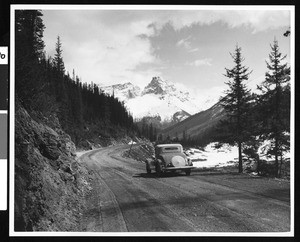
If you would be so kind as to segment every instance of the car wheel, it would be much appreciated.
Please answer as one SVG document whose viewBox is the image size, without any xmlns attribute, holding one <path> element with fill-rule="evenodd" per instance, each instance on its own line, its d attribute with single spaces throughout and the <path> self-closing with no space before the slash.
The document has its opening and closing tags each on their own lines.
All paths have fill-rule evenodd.
<svg viewBox="0 0 300 242">
<path fill-rule="evenodd" d="M 151 171 L 150 167 L 148 163 L 146 163 L 146 170 L 149 175 L 151 172 Z"/>
<path fill-rule="evenodd" d="M 191 173 L 191 170 L 189 169 L 190 170 L 186 170 L 185 172 L 188 177 Z"/>
<path fill-rule="evenodd" d="M 161 176 L 162 175 L 162 171 L 161 164 L 158 162 L 157 161 L 156 168 L 156 172 L 158 176 Z"/>
</svg>

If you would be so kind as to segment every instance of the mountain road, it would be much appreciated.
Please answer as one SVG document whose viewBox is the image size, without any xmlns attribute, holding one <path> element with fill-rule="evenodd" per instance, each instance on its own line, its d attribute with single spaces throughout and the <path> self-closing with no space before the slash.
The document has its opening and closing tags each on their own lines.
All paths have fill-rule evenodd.
<svg viewBox="0 0 300 242">
<path fill-rule="evenodd" d="M 80 162 L 85 165 L 94 178 L 90 181 L 92 189 L 86 198 L 87 211 L 83 214 L 82 225 L 82 230 L 92 232 L 289 232 L 291 228 L 290 183 L 286 181 L 257 177 L 252 177 L 246 174 L 197 170 L 193 170 L 190 176 L 186 176 L 185 173 L 167 173 L 159 178 L 154 172 L 147 175 L 144 162 L 122 157 L 122 153 L 129 149 L 130 145 L 119 145 L 90 151 L 80 156 Z"/>
</svg>

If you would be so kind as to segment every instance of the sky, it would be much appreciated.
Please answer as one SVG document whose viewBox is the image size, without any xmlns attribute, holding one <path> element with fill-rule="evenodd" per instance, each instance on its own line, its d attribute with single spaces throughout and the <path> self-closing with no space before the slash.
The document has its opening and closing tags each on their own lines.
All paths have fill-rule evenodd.
<svg viewBox="0 0 300 242">
<path fill-rule="evenodd" d="M 63 55 L 66 69 L 71 75 L 73 69 L 83 82 L 107 85 L 130 82 L 143 88 L 149 83 L 154 76 L 173 82 L 186 89 L 195 95 L 201 96 L 226 89 L 225 67 L 231 69 L 234 65 L 231 55 L 238 44 L 242 49 L 242 54 L 245 59 L 244 65 L 253 71 L 249 79 L 249 87 L 255 86 L 256 83 L 263 79 L 267 70 L 265 62 L 271 50 L 270 45 L 274 39 L 278 40 L 280 51 L 287 56 L 286 62 L 290 62 L 290 38 L 282 35 L 289 29 L 291 16 L 290 11 L 284 10 L 261 8 L 232 10 L 228 8 L 186 10 L 160 9 L 152 10 L 148 9 L 116 10 L 42 10 L 45 27 L 44 34 L 45 49 L 48 55 L 53 57 L 55 52 L 55 44 L 59 35 L 62 43 Z"/>
</svg>

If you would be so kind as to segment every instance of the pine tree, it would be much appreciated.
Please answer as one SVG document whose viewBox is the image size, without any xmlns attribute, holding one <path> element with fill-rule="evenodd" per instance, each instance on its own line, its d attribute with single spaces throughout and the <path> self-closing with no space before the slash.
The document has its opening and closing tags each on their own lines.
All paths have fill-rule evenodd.
<svg viewBox="0 0 300 242">
<path fill-rule="evenodd" d="M 55 87 L 56 99 L 59 104 L 59 117 L 61 121 L 63 128 L 67 129 L 71 126 L 69 126 L 70 122 L 70 118 L 68 115 L 70 103 L 69 95 L 68 94 L 70 90 L 67 90 L 66 86 L 68 82 L 69 78 L 65 75 L 65 69 L 62 54 L 62 44 L 60 40 L 60 37 L 58 35 L 57 40 L 55 47 L 56 52 L 53 61 L 52 65 L 53 64 L 55 72 L 54 79 Z"/>
<path fill-rule="evenodd" d="M 271 52 L 269 55 L 269 61 L 266 61 L 268 71 L 265 76 L 265 80 L 259 88 L 262 92 L 259 98 L 260 110 L 260 115 L 262 122 L 262 135 L 264 139 L 271 140 L 271 146 L 268 152 L 268 154 L 275 157 L 275 176 L 280 176 L 279 158 L 282 157 L 283 152 L 289 148 L 289 136 L 290 98 L 290 87 L 289 83 L 290 77 L 290 69 L 287 65 L 287 63 L 282 64 L 282 61 L 286 58 L 286 54 L 284 57 L 280 52 L 277 39 L 271 46 Z"/>
<path fill-rule="evenodd" d="M 157 141 L 157 128 L 155 126 L 154 131 L 153 141 Z"/>
<path fill-rule="evenodd" d="M 182 140 L 182 141 L 185 145 L 187 138 L 186 131 L 187 127 L 186 126 L 184 130 L 183 131 L 182 137 L 183 135 Z"/>
<path fill-rule="evenodd" d="M 218 129 L 222 131 L 222 136 L 220 139 L 221 143 L 238 144 L 239 168 L 239 173 L 243 173 L 242 152 L 242 144 L 250 137 L 249 130 L 249 124 L 248 120 L 251 98 L 250 91 L 246 87 L 244 81 L 248 80 L 249 76 L 251 73 L 248 68 L 242 65 L 244 59 L 241 54 L 241 48 L 237 46 L 236 47 L 234 54 L 230 53 L 233 59 L 235 65 L 232 69 L 225 68 L 226 72 L 227 73 L 223 75 L 229 79 L 229 81 L 224 83 L 229 86 L 229 89 L 225 91 L 225 96 L 220 99 L 221 104 L 226 112 L 227 119 L 220 122 Z"/>
<path fill-rule="evenodd" d="M 15 21 L 15 47 L 16 55 L 15 53 L 16 79 L 16 93 L 22 104 L 29 108 L 37 102 L 37 97 L 45 86 L 44 80 L 42 77 L 41 68 L 39 67 L 39 63 L 44 56 L 44 43 L 42 39 L 45 26 L 44 25 L 41 17 L 42 15 L 41 11 L 35 10 L 16 10 Z"/>
<path fill-rule="evenodd" d="M 76 81 L 76 83 L 79 83 L 79 78 L 77 82 L 77 78 L 76 79 L 77 75 L 75 78 L 75 71 L 73 68 L 72 75 L 72 80 L 75 81 Z"/>
<path fill-rule="evenodd" d="M 151 141 L 152 141 L 153 133 L 153 126 L 151 122 L 150 125 L 148 127 L 148 135 L 150 136 L 146 137 Z"/>
<path fill-rule="evenodd" d="M 19 60 L 24 58 L 37 59 L 41 58 L 44 52 L 44 47 L 45 45 L 43 39 L 42 41 L 43 36 L 43 32 L 45 27 L 41 18 L 43 15 L 41 11 L 37 10 L 16 10 L 16 19 L 15 23 L 16 33 L 16 48 L 17 52 L 16 53 Z"/>
<path fill-rule="evenodd" d="M 59 73 L 64 74 L 65 70 L 64 63 L 62 56 L 62 44 L 60 40 L 60 36 L 57 36 L 56 48 L 55 49 L 56 52 L 53 60 L 54 64 L 54 65 Z"/>
</svg>

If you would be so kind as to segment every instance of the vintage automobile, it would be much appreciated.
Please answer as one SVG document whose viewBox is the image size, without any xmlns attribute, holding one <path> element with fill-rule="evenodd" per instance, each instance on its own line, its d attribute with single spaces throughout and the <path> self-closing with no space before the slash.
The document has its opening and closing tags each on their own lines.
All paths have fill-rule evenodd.
<svg viewBox="0 0 300 242">
<path fill-rule="evenodd" d="M 187 174 L 185 175 L 190 175 L 192 169 L 194 168 L 192 162 L 183 152 L 183 148 L 181 144 L 160 144 L 156 146 L 155 147 L 155 155 L 151 158 L 153 159 L 147 159 L 146 164 L 146 170 L 148 174 L 154 169 L 159 176 L 168 171 L 174 172 L 177 170 L 183 171 Z"/>
</svg>

